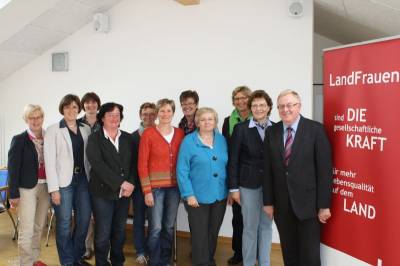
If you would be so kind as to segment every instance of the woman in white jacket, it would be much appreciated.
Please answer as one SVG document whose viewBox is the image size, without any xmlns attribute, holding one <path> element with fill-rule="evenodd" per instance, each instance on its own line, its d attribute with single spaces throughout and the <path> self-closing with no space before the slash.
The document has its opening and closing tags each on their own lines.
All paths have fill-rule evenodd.
<svg viewBox="0 0 400 266">
<path fill-rule="evenodd" d="M 51 195 L 51 200 L 55 211 L 56 219 L 56 240 L 60 263 L 62 265 L 86 265 L 82 258 L 85 252 L 85 240 L 91 215 L 91 209 L 89 192 L 88 187 L 89 169 L 89 165 L 85 154 L 87 139 L 90 133 L 90 127 L 76 120 L 81 109 L 79 97 L 75 95 L 69 94 L 64 96 L 59 105 L 59 112 L 63 115 L 63 119 L 58 123 L 52 125 L 47 129 L 44 141 L 44 153 L 46 169 L 46 177 L 48 185 L 48 190 Z M 75 224 L 73 232 L 71 232 L 71 224 L 72 212 L 73 211 Z"/>
</svg>

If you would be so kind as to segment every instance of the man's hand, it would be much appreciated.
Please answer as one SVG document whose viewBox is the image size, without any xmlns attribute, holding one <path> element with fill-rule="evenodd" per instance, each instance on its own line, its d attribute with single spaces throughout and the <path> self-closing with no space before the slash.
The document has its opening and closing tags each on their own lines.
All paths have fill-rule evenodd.
<svg viewBox="0 0 400 266">
<path fill-rule="evenodd" d="M 331 217 L 331 213 L 329 208 L 325 208 L 323 209 L 319 209 L 318 216 L 320 222 L 324 224 L 328 222 L 326 221 Z"/>
</svg>

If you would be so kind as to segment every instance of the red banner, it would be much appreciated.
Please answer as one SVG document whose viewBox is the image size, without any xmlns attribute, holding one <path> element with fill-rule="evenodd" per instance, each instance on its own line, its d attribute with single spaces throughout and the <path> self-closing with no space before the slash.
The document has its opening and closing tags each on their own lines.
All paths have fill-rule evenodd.
<svg viewBox="0 0 400 266">
<path fill-rule="evenodd" d="M 332 217 L 328 224 L 323 228 L 322 243 L 372 265 L 400 265 L 400 252 L 398 244 L 400 237 L 400 173 L 397 169 L 400 165 L 400 106 L 400 61 L 400 39 L 392 39 L 331 50 L 324 52 L 324 123 L 333 148 L 334 175 L 333 186 Z"/>
</svg>

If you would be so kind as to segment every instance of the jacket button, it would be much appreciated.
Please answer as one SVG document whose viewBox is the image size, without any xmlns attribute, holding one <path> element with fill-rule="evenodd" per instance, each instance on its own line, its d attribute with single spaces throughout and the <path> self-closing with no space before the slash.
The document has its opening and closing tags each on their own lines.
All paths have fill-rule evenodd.
<svg viewBox="0 0 400 266">
<path fill-rule="evenodd" d="M 218 174 L 216 173 L 213 174 L 214 177 L 218 177 Z"/>
<path fill-rule="evenodd" d="M 287 177 L 289 174 L 288 172 L 285 173 Z"/>
<path fill-rule="evenodd" d="M 218 159 L 216 158 L 218 157 L 214 156 L 213 155 L 212 160 L 216 161 Z"/>
</svg>

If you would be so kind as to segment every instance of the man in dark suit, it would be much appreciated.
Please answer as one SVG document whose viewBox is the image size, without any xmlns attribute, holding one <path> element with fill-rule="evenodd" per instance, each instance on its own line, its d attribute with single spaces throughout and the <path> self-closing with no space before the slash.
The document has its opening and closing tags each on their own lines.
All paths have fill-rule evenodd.
<svg viewBox="0 0 400 266">
<path fill-rule="evenodd" d="M 279 233 L 285 266 L 313 266 L 320 265 L 320 223 L 326 223 L 330 216 L 330 204 L 332 184 L 332 173 L 331 148 L 323 126 L 319 123 L 305 118 L 300 115 L 301 105 L 300 97 L 295 91 L 285 90 L 278 97 L 277 104 L 281 121 L 271 127 L 267 131 L 265 139 L 265 171 L 263 186 L 264 210 L 270 218 L 274 217 Z"/>
</svg>

